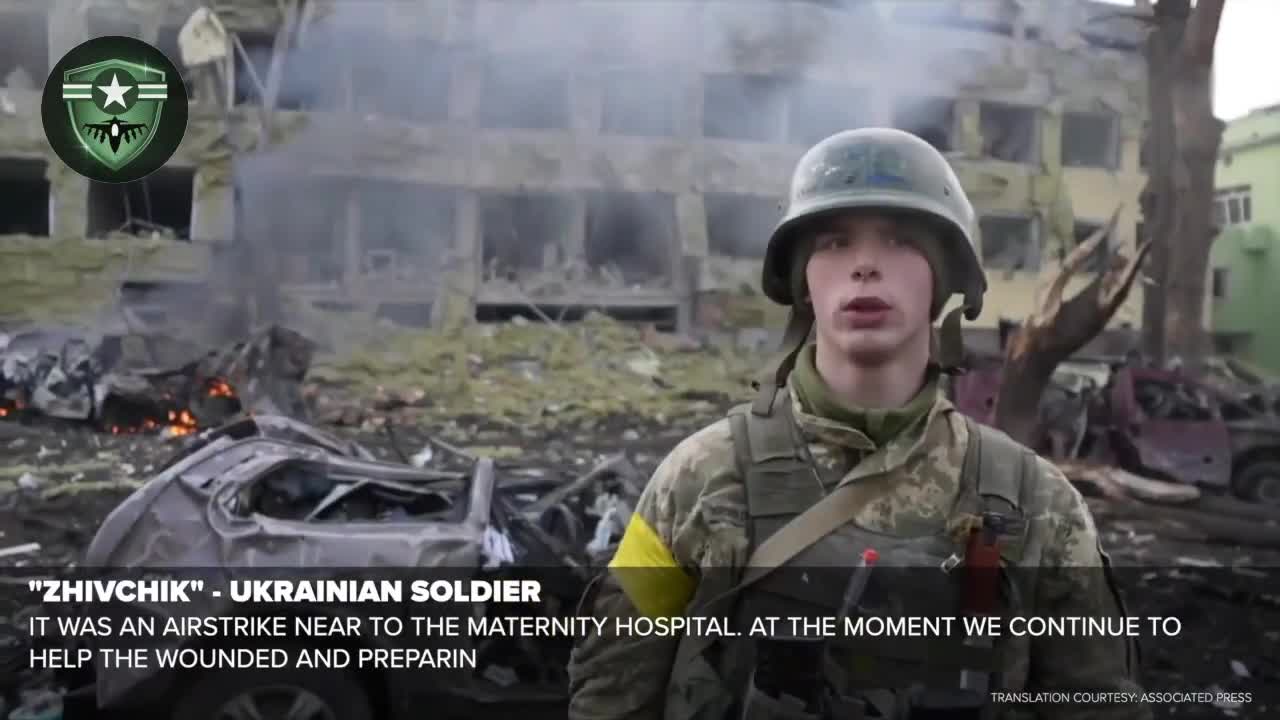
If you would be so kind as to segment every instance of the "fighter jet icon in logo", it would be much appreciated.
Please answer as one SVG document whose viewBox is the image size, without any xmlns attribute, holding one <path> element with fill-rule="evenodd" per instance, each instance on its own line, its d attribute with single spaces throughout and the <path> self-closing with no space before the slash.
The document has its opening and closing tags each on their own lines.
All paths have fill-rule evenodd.
<svg viewBox="0 0 1280 720">
<path fill-rule="evenodd" d="M 127 143 L 139 135 L 148 125 L 137 123 L 122 123 L 117 117 L 113 117 L 109 123 L 86 123 L 83 128 L 91 137 L 99 142 L 107 141 L 113 152 L 117 152 L 122 140 Z"/>
<path fill-rule="evenodd" d="M 155 136 L 167 95 L 167 85 L 164 71 L 127 61 L 112 59 L 65 71 L 62 87 L 62 98 L 66 103 L 75 136 L 89 155 L 113 170 L 118 170 L 140 156 Z"/>
</svg>

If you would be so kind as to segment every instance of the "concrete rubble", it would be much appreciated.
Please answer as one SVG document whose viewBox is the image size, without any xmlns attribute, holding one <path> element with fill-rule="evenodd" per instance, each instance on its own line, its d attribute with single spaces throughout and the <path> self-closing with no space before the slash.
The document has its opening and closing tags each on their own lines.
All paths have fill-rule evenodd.
<svg viewBox="0 0 1280 720">
<path fill-rule="evenodd" d="M 71 422 L 56 432 L 0 440 L 17 463 L 0 471 L 0 565 L 44 573 L 58 567 L 212 565 L 229 575 L 269 564 L 313 567 L 462 565 L 483 576 L 542 571 L 561 582 L 549 614 L 569 612 L 590 574 L 610 557 L 649 473 L 673 445 L 741 399 L 760 358 L 737 350 L 738 337 L 670 335 L 592 315 L 577 323 L 517 321 L 439 331 L 392 332 L 346 353 L 281 353 L 294 335 L 277 327 L 202 357 L 224 377 L 250 377 L 272 367 L 296 384 L 301 416 L 257 412 L 168 441 L 154 434 L 111 435 Z M 1280 637 L 1220 624 L 1250 618 L 1250 629 L 1280 611 L 1269 586 L 1280 552 L 1266 543 L 1215 538 L 1186 514 L 1213 515 L 1209 502 L 1228 503 L 1233 514 L 1247 506 L 1257 526 L 1276 528 L 1266 507 L 1116 469 L 1079 454 L 1061 464 L 1089 500 L 1114 560 L 1125 568 L 1134 613 L 1173 615 L 1191 591 L 1218 615 L 1195 626 L 1215 660 L 1211 668 L 1168 643 L 1148 649 L 1165 684 L 1242 688 L 1280 680 L 1274 652 Z M 493 647 L 466 693 L 558 693 L 559 647 Z M 1087 365 L 1066 367 L 1053 386 L 1067 398 L 1105 380 Z M 104 701 L 129 696 L 137 678 L 109 671 L 99 675 L 91 695 Z M 69 689 L 55 678 L 22 672 L 6 700 L 21 703 L 20 688 Z M 15 653 L 29 646 L 24 633 L 0 626 Z M 1220 513 L 1219 532 L 1242 521 Z M 1262 704 L 1235 709 L 1247 718 Z M 15 661 L 0 651 L 0 666 Z"/>
</svg>

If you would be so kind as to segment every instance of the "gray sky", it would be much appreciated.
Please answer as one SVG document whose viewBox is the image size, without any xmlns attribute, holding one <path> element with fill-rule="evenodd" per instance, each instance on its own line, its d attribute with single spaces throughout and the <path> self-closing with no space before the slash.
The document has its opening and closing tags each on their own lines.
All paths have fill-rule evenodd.
<svg viewBox="0 0 1280 720">
<path fill-rule="evenodd" d="M 1227 0 L 1219 31 L 1215 51 L 1215 114 L 1222 119 L 1231 120 L 1260 107 L 1280 103 L 1280 74 L 1274 70 L 1280 67 L 1280 39 L 1275 35 L 1280 26 L 1280 0 Z M 1133 0 L 1103 0 L 1114 4 L 1133 5 Z"/>
</svg>

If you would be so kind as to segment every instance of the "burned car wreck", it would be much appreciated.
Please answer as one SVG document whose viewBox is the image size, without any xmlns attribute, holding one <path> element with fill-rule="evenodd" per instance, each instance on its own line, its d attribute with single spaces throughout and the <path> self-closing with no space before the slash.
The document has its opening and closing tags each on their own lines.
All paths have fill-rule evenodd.
<svg viewBox="0 0 1280 720">
<path fill-rule="evenodd" d="M 1036 449 L 1057 459 L 1078 459 L 1103 465 L 1114 465 L 1148 477 L 1193 485 L 1211 492 L 1230 493 L 1245 501 L 1280 507 L 1280 415 L 1272 389 L 1213 375 L 1195 376 L 1183 370 L 1146 367 L 1127 358 L 1080 358 L 1060 364 L 1040 401 L 1041 436 Z M 992 421 L 1001 379 L 1000 358 L 982 358 L 955 383 L 954 396 L 960 410 L 984 422 Z"/>
<path fill-rule="evenodd" d="M 229 578 L 288 577 L 292 569 L 311 579 L 394 576 L 462 579 L 511 577 L 540 579 L 543 592 L 536 607 L 504 604 L 459 604 L 456 613 L 571 616 L 588 580 L 611 551 L 640 492 L 642 481 L 624 455 L 607 458 L 586 474 L 565 480 L 541 471 L 502 467 L 488 458 L 459 458 L 462 470 L 430 469 L 378 460 L 364 448 L 283 416 L 252 416 L 201 433 L 106 518 L 86 552 L 85 569 L 106 574 L 166 571 L 224 582 Z M 478 659 L 473 669 L 425 673 L 413 670 L 272 669 L 191 671 L 122 668 L 101 663 L 67 676 L 68 696 L 93 711 L 156 712 L 172 718 L 266 717 L 271 702 L 303 713 L 297 717 L 340 718 L 404 717 L 416 697 L 469 709 L 513 701 L 528 709 L 530 703 L 563 701 L 569 637 L 534 644 L 526 638 L 408 637 L 399 638 L 347 637 L 345 643 L 397 643 L 417 647 L 467 647 Z M 265 612 L 338 618 L 372 612 L 358 605 L 294 604 L 263 609 L 201 594 L 175 611 L 205 617 Z M 405 603 L 372 611 L 375 615 L 423 615 L 424 606 Z M 175 607 L 135 603 L 125 610 L 164 618 Z M 169 638 L 158 641 L 200 645 L 208 638 Z M 334 638 L 318 638 L 317 646 L 332 647 Z"/>
</svg>

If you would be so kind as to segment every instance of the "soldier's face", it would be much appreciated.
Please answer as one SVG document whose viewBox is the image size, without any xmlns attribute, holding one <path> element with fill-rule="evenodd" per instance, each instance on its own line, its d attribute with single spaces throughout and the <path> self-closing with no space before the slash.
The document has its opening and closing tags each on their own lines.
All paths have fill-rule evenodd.
<svg viewBox="0 0 1280 720">
<path fill-rule="evenodd" d="M 819 341 L 859 364 L 879 365 L 892 362 L 909 352 L 929 352 L 930 308 L 933 284 L 930 265 L 905 228 L 892 218 L 877 214 L 845 213 L 833 217 L 814 229 L 813 251 L 806 266 L 806 278 Z"/>
</svg>

